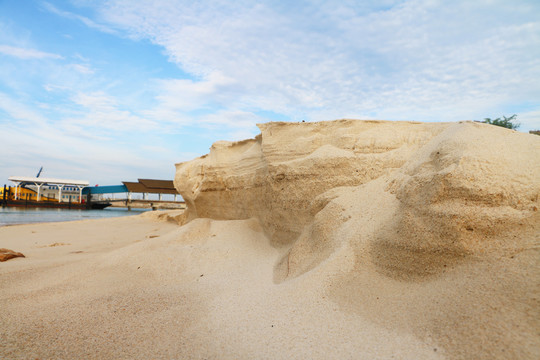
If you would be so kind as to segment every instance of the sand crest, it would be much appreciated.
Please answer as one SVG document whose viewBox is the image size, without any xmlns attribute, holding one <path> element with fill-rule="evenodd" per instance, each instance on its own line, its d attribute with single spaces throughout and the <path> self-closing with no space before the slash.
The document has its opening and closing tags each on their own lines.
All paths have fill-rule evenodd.
<svg viewBox="0 0 540 360">
<path fill-rule="evenodd" d="M 232 143 L 218 141 L 207 156 L 177 165 L 175 184 L 188 204 L 188 211 L 152 212 L 135 217 L 67 223 L 0 227 L 0 246 L 23 252 L 27 257 L 0 264 L 0 358 L 132 358 L 353 359 L 393 358 L 400 359 L 535 359 L 540 357 L 540 220 L 538 211 L 540 188 L 540 138 L 481 123 L 420 123 L 341 120 L 317 123 L 272 123 L 260 125 L 261 134 L 255 139 Z"/>
</svg>

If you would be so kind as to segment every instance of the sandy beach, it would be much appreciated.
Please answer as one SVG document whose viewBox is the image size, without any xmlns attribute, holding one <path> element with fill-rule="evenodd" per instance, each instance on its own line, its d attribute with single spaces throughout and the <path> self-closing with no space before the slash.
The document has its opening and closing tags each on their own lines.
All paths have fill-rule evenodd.
<svg viewBox="0 0 540 360">
<path fill-rule="evenodd" d="M 124 218 L 0 227 L 0 246 L 26 255 L 0 263 L 0 358 L 13 359 L 535 359 L 540 358 L 540 137 L 483 124 L 469 123 L 410 123 L 342 120 L 331 122 L 300 124 L 271 123 L 261 125 L 261 136 L 241 142 L 217 142 L 207 156 L 177 165 L 175 184 L 188 205 L 188 210 L 156 211 Z"/>
</svg>

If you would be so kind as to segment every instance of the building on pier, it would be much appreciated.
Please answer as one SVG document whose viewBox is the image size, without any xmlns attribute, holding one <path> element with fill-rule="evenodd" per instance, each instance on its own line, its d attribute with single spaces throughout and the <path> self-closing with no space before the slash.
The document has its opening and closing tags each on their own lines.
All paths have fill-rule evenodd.
<svg viewBox="0 0 540 360">
<path fill-rule="evenodd" d="M 13 193 L 13 200 L 24 200 L 28 198 L 33 201 L 69 202 L 74 203 L 83 203 L 87 200 L 82 194 L 82 188 L 89 186 L 89 181 L 79 180 L 33 177 L 23 177 L 13 176 L 8 178 L 11 181 L 16 184 Z"/>
</svg>

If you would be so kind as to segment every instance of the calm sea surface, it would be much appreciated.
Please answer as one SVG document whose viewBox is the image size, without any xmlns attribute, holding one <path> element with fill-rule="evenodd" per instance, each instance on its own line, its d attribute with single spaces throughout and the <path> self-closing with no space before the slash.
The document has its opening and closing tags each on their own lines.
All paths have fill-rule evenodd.
<svg viewBox="0 0 540 360">
<path fill-rule="evenodd" d="M 136 215 L 146 211 L 142 209 L 128 211 L 127 209 L 119 208 L 109 208 L 101 210 L 85 210 L 63 209 L 31 208 L 0 207 L 0 226 L 19 224 L 71 221 L 89 219 L 95 219 Z"/>
</svg>

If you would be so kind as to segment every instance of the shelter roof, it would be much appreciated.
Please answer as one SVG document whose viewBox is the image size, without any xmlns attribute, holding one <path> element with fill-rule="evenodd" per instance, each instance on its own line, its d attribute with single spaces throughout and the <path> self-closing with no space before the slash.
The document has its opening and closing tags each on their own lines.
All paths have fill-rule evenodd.
<svg viewBox="0 0 540 360">
<path fill-rule="evenodd" d="M 139 183 L 143 184 L 147 188 L 151 190 L 147 192 L 167 194 L 178 194 L 176 189 L 172 180 L 167 180 L 145 179 L 138 179 Z"/>
<path fill-rule="evenodd" d="M 175 189 L 174 184 L 172 180 L 166 180 L 146 179 L 138 179 L 138 181 L 148 188 L 156 188 L 171 189 Z"/>
<path fill-rule="evenodd" d="M 129 192 L 142 193 L 170 194 L 178 194 L 177 190 L 174 187 L 172 180 L 166 180 L 144 179 L 139 179 L 139 182 L 123 182 Z"/>
<path fill-rule="evenodd" d="M 129 192 L 142 193 L 146 193 L 150 192 L 150 189 L 147 188 L 142 184 L 138 182 L 130 182 L 122 181 L 122 182 L 126 187 Z"/>
<path fill-rule="evenodd" d="M 10 181 L 18 183 L 25 182 L 33 183 L 38 184 L 46 184 L 44 183 L 50 184 L 67 185 L 71 185 L 88 186 L 90 182 L 82 180 L 62 179 L 55 178 L 27 177 L 13 176 L 8 178 Z"/>
</svg>

